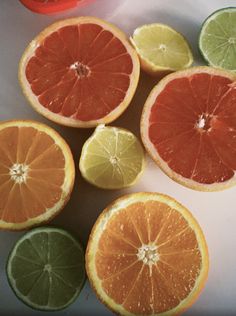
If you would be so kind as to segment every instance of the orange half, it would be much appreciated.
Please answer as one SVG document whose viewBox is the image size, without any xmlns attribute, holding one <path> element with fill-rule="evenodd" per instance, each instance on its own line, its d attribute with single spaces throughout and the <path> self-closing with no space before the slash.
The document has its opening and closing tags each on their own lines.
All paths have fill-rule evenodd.
<svg viewBox="0 0 236 316">
<path fill-rule="evenodd" d="M 49 221 L 53 217 L 64 207 L 70 196 L 74 182 L 75 171 L 73 159 L 70 149 L 62 137 L 57 132 L 43 124 L 31 121 L 7 121 L 0 123 L 0 228 L 5 229 L 18 230 L 23 229 Z"/>
<path fill-rule="evenodd" d="M 196 300 L 204 286 L 208 272 L 208 252 L 205 238 L 199 225 L 188 210 L 176 201 L 168 196 L 156 193 L 137 193 L 125 196 L 117 200 L 102 212 L 94 226 L 89 239 L 86 254 L 86 265 L 88 277 L 100 300 L 116 313 L 123 315 L 176 315 L 188 308 Z"/>
<path fill-rule="evenodd" d="M 54 122 L 67 126 L 80 127 L 91 127 L 111 122 L 119 116 L 128 106 L 133 96 L 137 86 L 140 68 L 138 56 L 123 32 L 113 25 L 95 17 L 79 17 L 61 21 L 53 24 L 40 33 L 29 45 L 26 49 L 19 64 L 19 78 L 21 86 L 26 97 L 35 110 Z"/>
</svg>

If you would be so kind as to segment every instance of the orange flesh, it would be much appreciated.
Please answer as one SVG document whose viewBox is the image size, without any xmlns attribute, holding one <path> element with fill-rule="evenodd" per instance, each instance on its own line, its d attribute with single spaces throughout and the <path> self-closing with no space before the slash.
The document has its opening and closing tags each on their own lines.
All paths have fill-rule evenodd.
<svg viewBox="0 0 236 316">
<path fill-rule="evenodd" d="M 179 212 L 163 203 L 155 201 L 135 203 L 120 211 L 113 215 L 102 234 L 99 243 L 95 261 L 98 276 L 101 280 L 103 289 L 117 304 L 121 304 L 124 308 L 132 313 L 143 314 L 149 314 L 167 311 L 175 307 L 185 298 L 189 295 L 193 288 L 200 272 L 202 261 L 201 253 L 198 248 L 198 243 L 194 232 L 190 227 L 188 223 Z M 146 263 L 137 256 L 139 249 L 142 245 L 153 245 L 157 247 L 158 260 L 150 265 Z"/>
<path fill-rule="evenodd" d="M 133 70 L 133 64 L 130 56 L 122 42 L 109 31 L 96 24 L 88 23 L 63 27 L 46 37 L 39 47 L 36 49 L 35 54 L 29 61 L 26 67 L 26 77 L 30 85 L 33 92 L 37 97 L 41 105 L 50 111 L 63 116 L 83 121 L 96 120 L 107 115 L 117 107 L 124 100 L 127 91 L 130 85 L 130 76 Z"/>
<path fill-rule="evenodd" d="M 62 192 L 61 187 L 64 181 L 65 174 L 64 170 L 65 164 L 64 156 L 61 150 L 50 136 L 43 132 L 39 131 L 32 127 L 8 127 L 0 131 L 0 220 L 11 223 L 21 223 L 38 216 L 45 212 L 47 208 L 51 208 L 60 200 Z M 24 165 L 28 167 L 26 180 L 22 182 L 17 182 L 11 176 L 10 171 L 14 164 Z"/>
<path fill-rule="evenodd" d="M 174 79 L 167 84 L 164 89 L 157 97 L 152 107 L 149 119 L 149 137 L 159 155 L 168 165 L 173 171 L 182 176 L 193 180 L 199 183 L 208 184 L 223 182 L 232 178 L 236 169 L 236 162 L 235 158 L 236 150 L 236 86 L 231 80 L 222 76 L 200 73 L 186 77 Z"/>
</svg>

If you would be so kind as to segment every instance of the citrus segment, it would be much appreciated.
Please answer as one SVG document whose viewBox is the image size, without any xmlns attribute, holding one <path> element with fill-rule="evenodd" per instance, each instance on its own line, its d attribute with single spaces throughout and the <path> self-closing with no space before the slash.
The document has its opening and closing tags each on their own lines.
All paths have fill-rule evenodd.
<svg viewBox="0 0 236 316">
<path fill-rule="evenodd" d="M 106 127 L 102 125 L 97 127 L 94 133 L 85 143 L 82 150 L 79 167 L 82 175 L 88 182 L 101 188 L 108 189 L 117 189 L 133 185 L 141 175 L 144 168 L 144 154 L 142 146 L 136 136 L 127 130 L 114 127 Z"/>
<path fill-rule="evenodd" d="M 90 237 L 86 252 L 86 266 L 89 279 L 99 298 L 115 312 L 124 315 L 158 315 L 165 312 L 169 315 L 177 314 L 185 309 L 193 303 L 203 287 L 207 276 L 208 266 L 208 256 L 206 243 L 200 227 L 189 212 L 177 202 L 171 198 L 157 193 L 138 193 L 126 196 L 117 200 L 102 213 L 95 224 Z"/>
<path fill-rule="evenodd" d="M 114 26 L 96 18 L 90 17 L 82 17 L 58 22 L 45 29 L 27 48 L 21 60 L 19 70 L 19 77 L 24 93 L 34 108 L 42 114 L 56 122 L 69 126 L 82 127 L 96 126 L 100 123 L 110 122 L 120 115 L 128 105 L 131 100 L 137 85 L 139 74 L 139 66 L 138 57 L 123 33 Z"/>
<path fill-rule="evenodd" d="M 236 8 L 231 7 L 218 10 L 210 15 L 204 22 L 199 36 L 199 48 L 201 53 L 203 57 L 209 65 L 226 69 L 236 71 Z"/>
<path fill-rule="evenodd" d="M 22 229 L 48 220 L 58 212 L 64 205 L 68 199 L 73 186 L 74 178 L 74 165 L 72 156 L 69 148 L 63 139 L 54 131 L 50 128 L 42 124 L 31 121 L 9 121 L 0 124 L 0 145 L 1 149 L 0 164 L 0 227 L 10 229 Z"/>
<path fill-rule="evenodd" d="M 7 268 L 8 279 L 11 286 L 18 298 L 28 305 L 36 309 L 43 310 L 59 310 L 64 308 L 71 304 L 76 298 L 82 289 L 85 279 L 84 257 L 83 250 L 78 241 L 66 231 L 55 228 L 46 227 L 35 229 L 24 235 L 15 245 L 9 257 Z"/>
<path fill-rule="evenodd" d="M 172 28 L 166 25 L 157 23 L 146 25 L 139 27 L 135 30 L 131 41 L 137 52 L 140 58 L 142 68 L 149 73 L 154 75 L 164 71 L 168 72 L 189 67 L 193 63 L 193 58 L 191 50 L 188 43 L 182 35 Z"/>
<path fill-rule="evenodd" d="M 234 161 L 236 147 L 235 138 L 236 123 L 234 111 L 235 107 L 236 93 L 235 77 L 226 72 L 206 67 L 199 67 L 167 76 L 153 90 L 147 100 L 142 114 L 141 129 L 142 137 L 145 147 L 164 172 L 176 181 L 194 189 L 203 190 L 216 190 L 225 188 L 235 183 L 235 165 Z"/>
</svg>

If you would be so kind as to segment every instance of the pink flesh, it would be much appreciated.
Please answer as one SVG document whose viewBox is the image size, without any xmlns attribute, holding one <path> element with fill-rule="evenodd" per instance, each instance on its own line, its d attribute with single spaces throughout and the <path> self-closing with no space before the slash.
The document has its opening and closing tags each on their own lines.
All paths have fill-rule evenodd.
<svg viewBox="0 0 236 316">
<path fill-rule="evenodd" d="M 205 73 L 199 73 L 191 76 L 175 79 L 169 82 L 164 89 L 157 97 L 151 111 L 149 119 L 149 136 L 157 152 L 173 171 L 184 177 L 203 184 L 210 184 L 224 182 L 232 178 L 236 169 L 236 87 L 231 80 L 222 76 L 213 75 Z"/>
<path fill-rule="evenodd" d="M 122 103 L 125 97 L 130 84 L 130 75 L 133 70 L 133 64 L 130 56 L 122 42 L 109 31 L 105 30 L 100 26 L 92 23 L 88 23 L 64 27 L 48 36 L 35 51 L 35 55 L 30 59 L 26 67 L 26 77 L 31 87 L 32 91 L 37 97 L 41 105 L 52 112 L 75 119 L 84 121 L 97 120 L 107 115 Z"/>
</svg>

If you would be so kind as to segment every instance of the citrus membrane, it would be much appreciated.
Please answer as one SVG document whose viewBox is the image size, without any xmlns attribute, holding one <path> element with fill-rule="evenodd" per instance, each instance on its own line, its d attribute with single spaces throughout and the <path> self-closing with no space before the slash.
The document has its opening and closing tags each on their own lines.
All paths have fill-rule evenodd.
<svg viewBox="0 0 236 316">
<path fill-rule="evenodd" d="M 85 143 L 82 150 L 79 167 L 82 175 L 88 182 L 101 188 L 108 189 L 117 189 L 133 185 L 138 179 L 142 173 L 144 168 L 144 151 L 139 141 L 134 134 L 127 130 L 115 127 L 106 127 L 102 125 L 98 126 L 93 134 Z"/>
<path fill-rule="evenodd" d="M 16 121 L 6 121 L 0 123 L 0 228 L 5 229 L 18 230 L 26 228 L 46 222 L 53 218 L 66 204 L 69 199 L 74 184 L 75 170 L 74 163 L 71 151 L 64 139 L 55 131 L 51 128 L 43 124 L 33 121 L 14 120 Z"/>
<path fill-rule="evenodd" d="M 136 89 L 139 77 L 140 66 L 137 54 L 122 31 L 110 23 L 94 17 L 78 17 L 57 22 L 43 30 L 27 47 L 21 59 L 19 66 L 19 80 L 25 96 L 36 111 L 55 122 L 63 125 L 77 127 L 87 127 L 96 126 L 101 123 L 107 123 L 116 119 L 129 105 Z"/>
<path fill-rule="evenodd" d="M 139 27 L 134 31 L 131 41 L 137 52 L 140 58 L 143 69 L 149 72 L 154 74 L 163 71 L 173 71 L 177 70 L 191 66 L 193 61 L 193 57 L 189 45 L 186 40 L 182 35 L 172 28 L 166 25 L 162 24 L 154 23 L 155 24 L 150 24 Z"/>
<path fill-rule="evenodd" d="M 193 304 L 203 288 L 207 277 L 209 261 L 206 241 L 199 225 L 189 211 L 172 198 L 162 194 L 141 192 L 124 196 L 115 201 L 104 210 L 97 220 L 92 230 L 86 250 L 86 268 L 89 279 L 99 298 L 103 302 L 115 313 L 121 315 L 178 315 Z"/>
<path fill-rule="evenodd" d="M 236 71 L 236 8 L 223 8 L 211 14 L 205 21 L 202 26 L 199 38 L 199 48 L 201 53 L 203 57 L 209 65 L 226 69 Z"/>
<path fill-rule="evenodd" d="M 168 75 L 157 84 L 150 94 L 144 106 L 141 122 L 141 133 L 143 142 L 150 155 L 167 175 L 179 183 L 196 190 L 209 191 L 221 190 L 236 184 L 235 172 L 236 168 L 235 160 L 236 144 L 236 121 L 235 117 L 236 109 L 236 77 L 232 73 L 208 67 L 196 67 L 181 71 Z"/>
<path fill-rule="evenodd" d="M 42 227 L 31 230 L 24 235 L 17 241 L 10 254 L 7 265 L 7 274 L 9 282 L 13 290 L 19 299 L 26 304 L 34 309 L 51 311 L 63 309 L 73 303 L 79 294 L 84 284 L 85 280 L 84 253 L 80 243 L 69 233 L 62 229 L 51 227 Z"/>
</svg>

